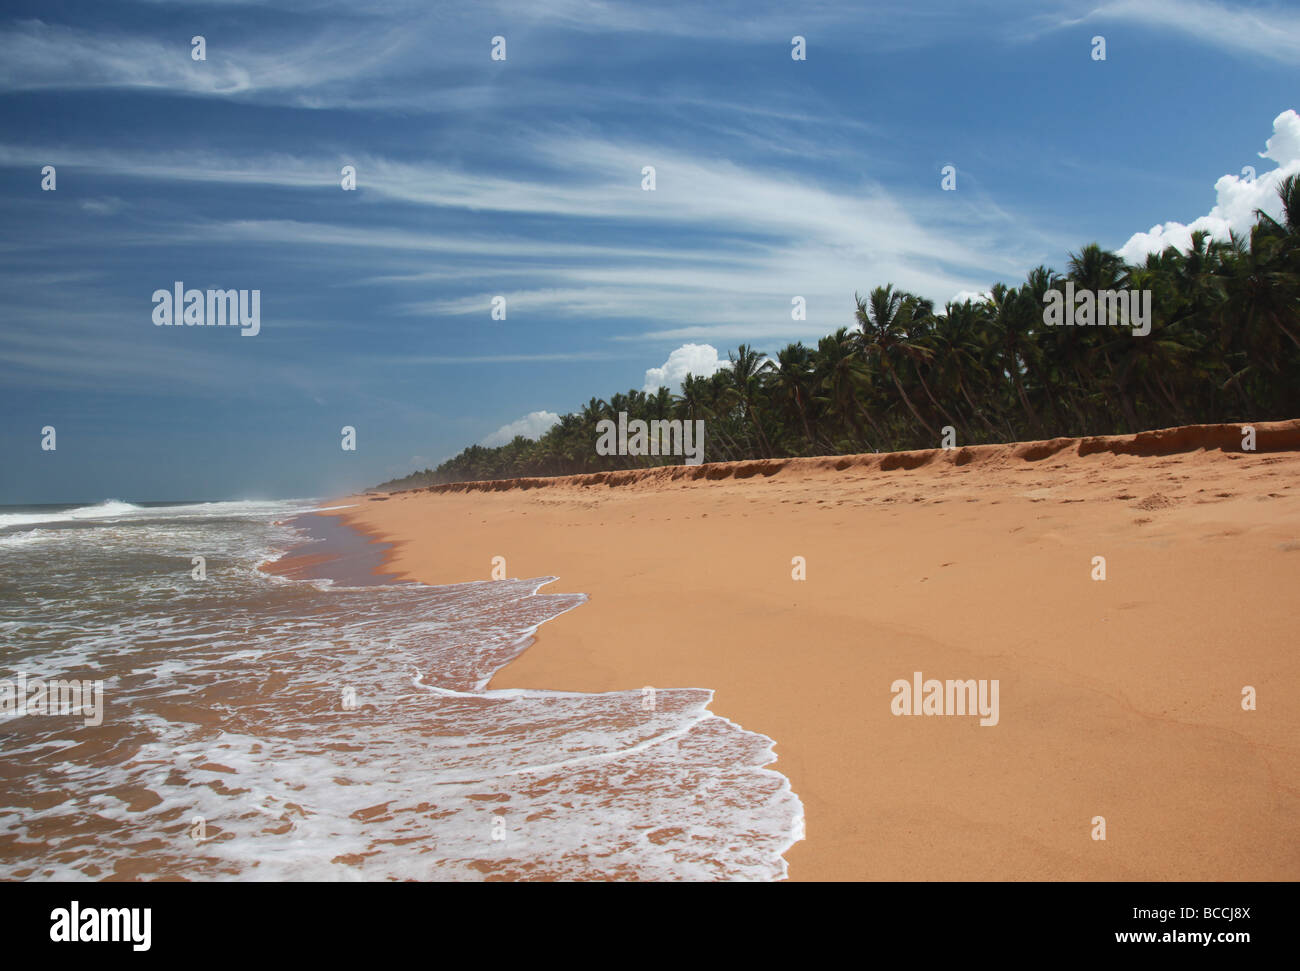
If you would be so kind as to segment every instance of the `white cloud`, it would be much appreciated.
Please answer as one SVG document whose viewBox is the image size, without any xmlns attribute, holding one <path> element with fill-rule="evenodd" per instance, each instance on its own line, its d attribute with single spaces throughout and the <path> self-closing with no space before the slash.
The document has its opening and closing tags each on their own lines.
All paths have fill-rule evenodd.
<svg viewBox="0 0 1300 971">
<path fill-rule="evenodd" d="M 1283 167 L 1300 159 L 1300 117 L 1293 108 L 1284 112 L 1274 119 L 1274 134 L 1266 141 L 1266 151 L 1259 153 L 1261 158 L 1269 158 Z"/>
<path fill-rule="evenodd" d="M 1128 21 L 1156 26 L 1179 32 L 1216 47 L 1271 57 L 1286 63 L 1294 63 L 1300 56 L 1300 19 L 1294 11 L 1275 6 L 1224 5 L 1206 0 L 1112 0 L 1097 5 L 1084 16 L 1065 20 L 1057 26 L 1064 27 L 1087 21 L 1110 20 Z"/>
<path fill-rule="evenodd" d="M 990 290 L 980 291 L 962 290 L 953 296 L 950 302 L 954 304 L 961 305 L 968 301 L 972 301 L 978 304 L 990 300 L 992 295 Z"/>
<path fill-rule="evenodd" d="M 152 89 L 196 96 L 245 98 L 275 92 L 297 94 L 323 86 L 340 86 L 387 68 L 400 52 L 418 56 L 419 42 L 403 24 L 394 23 L 366 31 L 338 28 L 305 37 L 267 39 L 262 33 L 225 43 L 210 43 L 205 61 L 192 60 L 190 34 L 169 33 L 165 39 L 98 31 L 34 20 L 21 20 L 0 31 L 0 90 Z"/>
<path fill-rule="evenodd" d="M 1068 239 L 1047 239 L 976 195 L 963 202 L 896 196 L 877 183 L 827 184 L 721 158 L 632 143 L 558 134 L 523 133 L 511 156 L 538 162 L 534 172 L 474 173 L 438 162 L 405 163 L 370 156 L 298 157 L 280 154 L 244 157 L 190 151 L 150 152 L 62 148 L 0 145 L 0 164 L 18 165 L 60 156 L 69 164 L 134 178 L 338 190 L 334 177 L 342 160 L 358 165 L 365 201 L 570 219 L 598 219 L 610 226 L 668 226 L 697 239 L 693 245 L 646 243 L 538 243 L 530 237 L 469 237 L 385 224 L 366 227 L 274 220 L 240 220 L 167 230 L 174 242 L 219 240 L 386 249 L 443 254 L 456 266 L 434 268 L 467 280 L 484 272 L 483 256 L 512 276 L 507 289 L 398 302 L 393 310 L 402 315 L 456 316 L 485 314 L 492 294 L 505 293 L 512 315 L 542 312 L 591 319 L 636 319 L 659 324 L 641 339 L 712 340 L 753 337 L 815 339 L 852 319 L 852 290 L 886 282 L 937 299 L 1039 261 L 1042 249 L 1066 249 Z M 639 174 L 644 158 L 654 158 L 659 169 L 657 193 L 640 191 Z M 792 322 L 788 308 L 793 294 L 807 297 L 807 321 Z M 159 241 L 157 232 L 144 239 L 118 233 L 116 245 Z"/>
<path fill-rule="evenodd" d="M 711 345 L 687 343 L 672 351 L 662 366 L 646 369 L 644 391 L 653 394 L 661 385 L 677 391 L 686 375 L 709 377 L 719 370 L 729 366 L 729 360 L 719 360 L 717 349 Z"/>
<path fill-rule="evenodd" d="M 1295 110 L 1290 109 L 1278 115 L 1273 122 L 1274 133 L 1259 156 L 1278 163 L 1278 167 L 1251 180 L 1241 175 L 1224 174 L 1215 184 L 1216 203 L 1209 213 L 1186 224 L 1174 221 L 1155 226 L 1148 231 L 1134 234 L 1117 253 L 1131 263 L 1142 263 L 1148 254 L 1160 252 L 1171 245 L 1185 251 L 1191 246 L 1191 236 L 1194 231 L 1208 231 L 1214 239 L 1227 240 L 1230 230 L 1246 235 L 1255 222 L 1255 210 L 1259 209 L 1278 219 L 1282 208 L 1277 188 L 1287 176 L 1300 173 L 1300 117 Z"/>
<path fill-rule="evenodd" d="M 517 436 L 521 435 L 529 439 L 536 440 L 559 421 L 560 415 L 545 411 L 535 411 L 518 420 L 505 425 L 492 434 L 481 440 L 479 444 L 486 447 L 493 447 L 507 444 Z"/>
<path fill-rule="evenodd" d="M 728 0 L 710 5 L 675 2 L 652 9 L 634 0 L 484 0 L 475 4 L 432 4 L 425 0 L 369 0 L 362 18 L 350 0 L 210 0 L 208 6 L 263 8 L 211 27 L 206 61 L 192 61 L 189 38 L 204 27 L 175 28 L 175 17 L 145 19 L 133 32 L 96 30 L 28 18 L 0 27 L 0 90 L 152 89 L 182 95 L 321 108 L 478 113 L 508 103 L 567 106 L 601 96 L 637 101 L 637 94 L 546 77 L 540 71 L 553 64 L 583 64 L 593 42 L 582 33 L 630 33 L 661 37 L 714 38 L 733 44 L 781 45 L 798 27 L 824 51 L 858 36 L 872 36 L 873 50 L 930 43 L 937 31 L 960 32 L 962 18 L 917 11 L 901 0 L 863 6 L 818 3 L 792 17 L 781 0 Z M 499 27 L 511 36 L 511 70 L 531 71 L 525 84 L 482 83 L 475 77 L 484 66 L 486 39 Z M 147 0 L 171 7 L 174 0 Z"/>
<path fill-rule="evenodd" d="M 83 210 L 94 215 L 111 215 L 121 210 L 125 204 L 122 199 L 115 197 L 107 197 L 98 199 L 86 199 L 81 201 L 80 206 Z"/>
<path fill-rule="evenodd" d="M 579 360 L 611 360 L 617 356 L 608 352 L 594 351 L 565 351 L 554 353 L 535 353 L 449 356 L 437 355 L 405 355 L 393 357 L 379 357 L 371 358 L 374 362 L 391 366 L 440 364 L 444 365 L 467 364 L 499 364 L 545 362 L 571 362 Z"/>
</svg>

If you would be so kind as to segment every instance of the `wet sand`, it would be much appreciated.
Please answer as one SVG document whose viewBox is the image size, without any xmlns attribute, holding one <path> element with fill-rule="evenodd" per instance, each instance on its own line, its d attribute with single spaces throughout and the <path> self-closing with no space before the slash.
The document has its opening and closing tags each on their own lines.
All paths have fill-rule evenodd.
<svg viewBox="0 0 1300 971">
<path fill-rule="evenodd" d="M 744 463 L 442 487 L 387 498 L 355 497 L 341 520 L 388 543 L 385 570 L 430 584 L 490 579 L 494 557 L 504 557 L 507 577 L 560 576 L 547 592 L 587 592 L 591 601 L 543 626 L 537 643 L 497 675 L 491 686 L 605 691 L 653 686 L 716 688 L 713 711 L 776 740 L 777 764 L 805 804 L 807 837 L 787 854 L 793 879 L 967 880 L 1294 880 L 1300 877 L 1300 670 L 1296 597 L 1300 561 L 1300 421 L 1258 424 L 1259 451 L 1241 453 L 1239 426 L 1201 426 L 1133 436 L 907 453 Z M 896 716 L 890 685 L 919 671 L 928 679 L 999 679 L 1000 719 L 986 728 L 970 716 Z M 1242 710 L 1244 687 L 1257 691 L 1257 711 Z M 806 580 L 792 580 L 792 558 L 805 558 Z M 1106 559 L 1106 580 L 1093 580 L 1097 555 Z M 1092 839 L 1097 815 L 1105 818 L 1106 840 Z"/>
<path fill-rule="evenodd" d="M 385 567 L 387 553 L 392 545 L 364 532 L 348 526 L 337 517 L 310 514 L 291 518 L 289 523 L 310 537 L 301 547 L 278 559 L 262 563 L 259 568 L 265 572 L 294 579 L 329 579 L 342 586 L 362 586 L 404 581 Z"/>
</svg>

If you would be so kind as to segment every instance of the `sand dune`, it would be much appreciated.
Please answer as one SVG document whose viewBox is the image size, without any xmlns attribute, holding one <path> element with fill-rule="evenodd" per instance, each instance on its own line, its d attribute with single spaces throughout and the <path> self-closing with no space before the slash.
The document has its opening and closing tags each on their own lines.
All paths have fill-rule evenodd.
<svg viewBox="0 0 1300 971">
<path fill-rule="evenodd" d="M 1122 436 L 901 453 L 730 463 L 495 483 L 464 483 L 384 497 L 360 496 L 344 520 L 394 544 L 386 568 L 430 584 L 489 579 L 493 557 L 504 557 L 509 577 L 560 576 L 550 590 L 586 592 L 590 602 L 544 626 L 536 644 L 498 675 L 492 686 L 600 691 L 653 685 L 715 688 L 714 711 L 777 740 L 777 763 L 807 807 L 807 838 L 787 854 L 794 879 L 1300 879 L 1300 674 L 1296 598 L 1300 562 L 1300 421 L 1256 424 L 1257 451 L 1243 452 L 1239 425 L 1195 426 Z M 891 685 L 916 673 L 925 678 L 999 680 L 1001 717 L 992 727 L 970 717 L 893 715 Z M 1245 686 L 1257 691 L 1258 709 L 1242 710 Z M 1106 818 L 1106 841 L 1092 839 L 1095 816 Z M 791 579 L 795 556 L 806 562 L 806 580 Z M 1097 556 L 1105 557 L 1106 580 L 1093 580 Z"/>
</svg>

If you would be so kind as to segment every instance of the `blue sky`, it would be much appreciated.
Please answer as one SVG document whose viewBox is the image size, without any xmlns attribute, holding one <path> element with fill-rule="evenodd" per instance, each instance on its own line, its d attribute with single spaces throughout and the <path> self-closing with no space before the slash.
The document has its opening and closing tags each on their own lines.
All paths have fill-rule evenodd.
<svg viewBox="0 0 1300 971">
<path fill-rule="evenodd" d="M 0 503 L 331 495 L 434 464 L 532 414 L 572 411 L 588 398 L 644 386 L 650 368 L 725 352 L 743 341 L 768 351 L 851 324 L 854 293 L 888 281 L 942 302 L 1020 278 L 1037 263 L 1062 268 L 1069 252 L 1092 240 L 1117 250 L 1157 224 L 1240 218 L 1266 191 L 1235 178 L 1247 164 L 1264 174 L 1300 165 L 1300 127 L 1279 117 L 1300 102 L 1300 16 L 1295 7 L 1139 0 L 1104 3 L 768 3 L 518 2 L 156 2 L 10 2 L 0 25 Z M 188 287 L 261 289 L 262 331 L 153 326 L 151 294 L 180 280 Z M 42 165 L 57 167 L 57 190 L 40 191 Z M 357 451 L 340 449 L 341 426 L 357 428 Z M 356 166 L 358 190 L 342 191 L 340 168 Z M 957 191 L 941 191 L 941 168 L 957 167 Z M 39 449 L 44 425 L 57 428 L 57 451 Z M 790 59 L 792 36 L 806 37 L 807 61 Z M 790 319 L 793 295 L 806 297 L 807 321 Z M 507 320 L 491 320 L 492 296 L 506 296 Z M 207 60 L 191 59 L 192 36 L 205 37 Z M 644 165 L 656 168 L 656 191 L 641 190 Z M 1095 35 L 1106 38 L 1106 61 L 1090 57 Z M 490 58 L 495 35 L 506 38 L 506 60 Z"/>
</svg>

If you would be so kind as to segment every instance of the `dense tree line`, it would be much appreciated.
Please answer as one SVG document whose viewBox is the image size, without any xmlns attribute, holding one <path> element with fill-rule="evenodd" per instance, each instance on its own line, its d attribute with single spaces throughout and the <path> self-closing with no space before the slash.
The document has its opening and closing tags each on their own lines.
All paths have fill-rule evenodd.
<svg viewBox="0 0 1300 971">
<path fill-rule="evenodd" d="M 707 461 L 833 454 L 938 447 L 944 425 L 956 428 L 958 445 L 1125 432 L 1183 424 L 1279 419 L 1300 416 L 1300 189 L 1293 175 L 1280 188 L 1283 205 L 1280 221 L 1260 212 L 1249 236 L 1219 241 L 1197 232 L 1187 253 L 1171 247 L 1135 266 L 1093 244 L 1070 256 L 1065 276 L 1040 265 L 1018 287 L 996 284 L 987 299 L 936 307 L 930 301 L 885 284 L 856 299 L 855 320 L 811 347 L 792 342 L 771 358 L 744 344 L 728 355 L 732 365 L 709 377 L 686 377 L 680 393 L 635 391 L 591 400 L 534 441 L 520 437 L 496 449 L 474 445 L 437 467 L 380 486 L 391 489 L 457 481 L 569 474 L 682 462 L 678 457 L 598 456 L 596 424 L 605 418 L 705 420 Z M 1145 337 L 1114 326 L 1045 326 L 1045 294 L 1068 285 L 1088 291 L 1151 290 L 1151 330 Z"/>
</svg>

